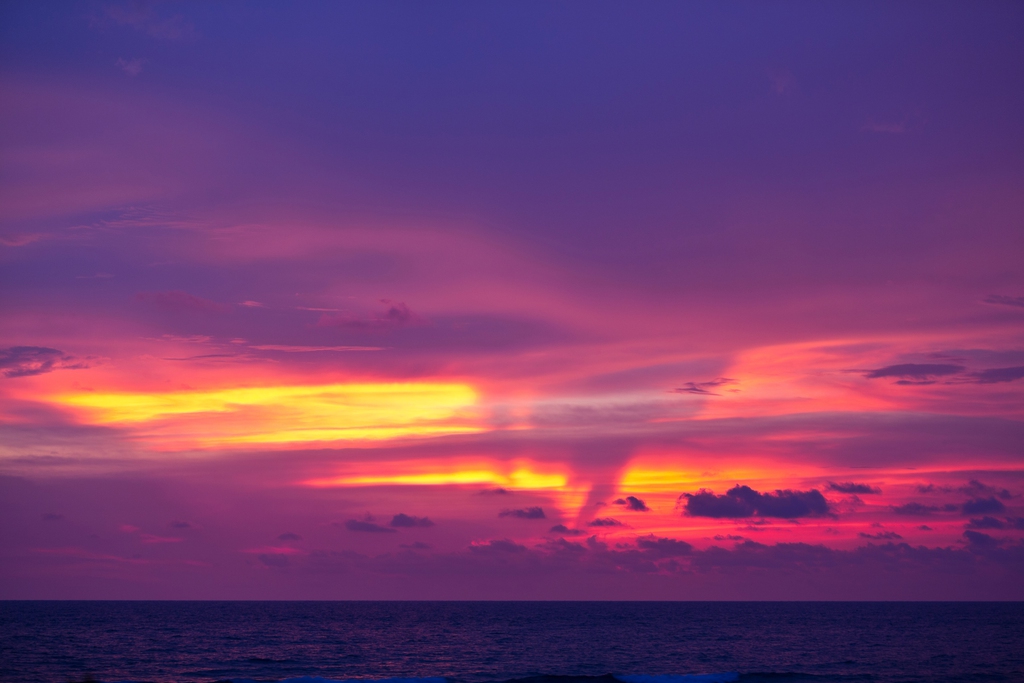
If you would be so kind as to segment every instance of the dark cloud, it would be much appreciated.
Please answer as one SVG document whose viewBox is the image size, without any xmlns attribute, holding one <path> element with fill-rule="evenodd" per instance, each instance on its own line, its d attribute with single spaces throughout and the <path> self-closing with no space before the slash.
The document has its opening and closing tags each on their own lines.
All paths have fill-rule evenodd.
<svg viewBox="0 0 1024 683">
<path fill-rule="evenodd" d="M 588 523 L 588 526 L 593 527 L 604 527 L 623 526 L 623 523 L 613 518 L 596 518 Z"/>
<path fill-rule="evenodd" d="M 934 529 L 926 525 L 920 525 L 917 527 L 915 527 L 919 530 L 927 531 L 931 531 Z"/>
<path fill-rule="evenodd" d="M 178 520 L 174 520 L 168 525 L 172 528 L 179 529 L 187 529 L 192 528 L 193 525 L 186 521 Z"/>
<path fill-rule="evenodd" d="M 522 553 L 527 551 L 526 546 L 521 545 L 507 539 L 496 539 L 483 544 L 474 544 L 469 546 L 469 550 L 474 553 L 481 554 L 486 554 L 499 553 L 503 554 L 510 553 Z"/>
<path fill-rule="evenodd" d="M 949 364 L 917 364 L 909 363 L 888 366 L 874 370 L 864 376 L 869 379 L 884 378 L 898 378 L 897 384 L 930 384 L 934 382 L 934 378 L 957 374 L 965 370 L 965 366 Z"/>
<path fill-rule="evenodd" d="M 7 378 L 25 377 L 47 373 L 57 369 L 81 369 L 89 366 L 83 361 L 78 361 L 72 356 L 65 354 L 59 350 L 46 347 L 22 346 L 14 346 L 0 350 L 0 373 Z"/>
<path fill-rule="evenodd" d="M 501 511 L 498 516 L 501 517 L 510 517 L 522 519 L 545 519 L 546 515 L 541 507 L 536 506 L 523 509 L 506 509 Z"/>
<path fill-rule="evenodd" d="M 967 526 L 972 529 L 1004 529 L 1008 526 L 1006 523 L 990 516 L 985 516 L 981 518 L 974 518 L 970 519 Z"/>
<path fill-rule="evenodd" d="M 994 368 L 968 374 L 977 384 L 987 384 L 1009 382 L 1018 380 L 1024 378 L 1024 366 L 1019 366 L 1015 367 Z"/>
<path fill-rule="evenodd" d="M 721 377 L 714 380 L 703 382 L 686 382 L 683 386 L 671 390 L 671 393 L 684 393 L 702 395 L 720 395 L 710 390 L 735 382 L 735 380 L 728 378 Z"/>
<path fill-rule="evenodd" d="M 277 539 L 281 541 L 299 541 L 303 540 L 301 536 L 295 533 L 291 532 L 286 532 L 279 535 Z"/>
<path fill-rule="evenodd" d="M 995 497 L 979 498 L 969 500 L 962 504 L 962 509 L 964 514 L 977 514 L 1000 513 L 1005 511 L 1005 505 Z"/>
<path fill-rule="evenodd" d="M 830 481 L 827 486 L 828 490 L 836 491 L 841 493 L 854 494 L 878 494 L 882 493 L 881 489 L 877 487 L 873 487 L 867 484 L 853 483 L 852 482 L 840 483 Z"/>
<path fill-rule="evenodd" d="M 633 496 L 628 496 L 624 499 L 620 498 L 613 501 L 615 505 L 625 506 L 628 510 L 646 512 L 650 510 L 643 500 Z"/>
<path fill-rule="evenodd" d="M 988 295 L 983 301 L 988 304 L 1001 305 L 1024 308 L 1024 297 L 1017 297 L 1002 295 Z"/>
<path fill-rule="evenodd" d="M 577 529 L 571 529 L 562 524 L 559 524 L 552 527 L 549 531 L 555 533 L 571 536 L 576 536 L 583 535 L 587 532 Z"/>
<path fill-rule="evenodd" d="M 972 547 L 984 549 L 993 548 L 999 545 L 1000 541 L 987 534 L 975 531 L 967 530 L 962 533 Z"/>
<path fill-rule="evenodd" d="M 434 522 L 426 517 L 422 517 L 410 516 L 403 513 L 397 513 L 392 519 L 389 524 L 393 527 L 410 528 L 425 528 L 434 526 Z"/>
<path fill-rule="evenodd" d="M 829 514 L 828 502 L 820 492 L 814 489 L 807 491 L 779 490 L 767 493 L 760 493 L 745 485 L 741 486 L 737 485 L 724 495 L 715 495 L 713 491 L 702 489 L 696 494 L 682 494 L 686 499 L 685 513 L 690 516 L 720 518 L 743 518 L 755 516 L 791 519 Z"/>
<path fill-rule="evenodd" d="M 993 496 L 997 496 L 1005 500 L 1013 497 L 1013 495 L 1007 488 L 1000 489 L 983 483 L 978 480 L 970 480 L 967 485 L 958 488 L 956 491 L 965 494 L 975 497 L 980 497 L 984 495 Z"/>
<path fill-rule="evenodd" d="M 1024 517 L 1008 517 L 1006 520 L 1008 527 L 1018 530 L 1024 530 Z"/>
<path fill-rule="evenodd" d="M 385 299 L 380 301 L 388 309 L 376 317 L 360 318 L 342 314 L 331 314 L 325 313 L 321 315 L 316 325 L 318 327 L 338 327 L 356 330 L 383 331 L 395 329 L 407 326 L 417 321 L 417 317 L 403 302 L 394 302 Z"/>
<path fill-rule="evenodd" d="M 182 312 L 196 311 L 200 312 L 215 313 L 225 312 L 229 310 L 227 306 L 195 296 L 179 290 L 159 291 L 139 292 L 135 297 L 137 301 L 148 304 L 165 311 Z"/>
<path fill-rule="evenodd" d="M 656 537 L 652 535 L 637 538 L 636 543 L 638 549 L 661 558 L 677 557 L 690 554 L 693 550 L 693 546 L 687 542 L 676 539 Z"/>
<path fill-rule="evenodd" d="M 938 487 L 934 484 L 931 483 L 927 484 L 918 484 L 915 489 L 920 493 L 924 494 L 938 492 L 948 492 L 952 490 L 947 487 Z"/>
<path fill-rule="evenodd" d="M 862 532 L 858 533 L 860 537 L 869 539 L 890 540 L 895 540 L 902 539 L 902 536 L 892 531 L 883 531 L 872 534 Z"/>
<path fill-rule="evenodd" d="M 479 492 L 479 495 L 512 495 L 512 492 L 506 489 L 498 487 L 493 489 L 486 489 Z"/>
<path fill-rule="evenodd" d="M 915 501 L 897 506 L 890 506 L 894 513 L 902 515 L 914 516 L 929 515 L 935 512 L 942 510 L 939 506 L 927 505 Z"/>
<path fill-rule="evenodd" d="M 275 567 L 283 567 L 289 565 L 289 560 L 287 555 L 275 553 L 270 553 L 266 554 L 258 554 L 258 560 L 265 565 Z"/>
<path fill-rule="evenodd" d="M 734 541 L 741 541 L 746 539 L 742 536 L 736 535 L 731 534 L 723 535 L 714 535 L 713 539 L 719 541 L 727 541 L 725 540 Z"/>
<path fill-rule="evenodd" d="M 370 522 L 355 520 L 349 520 L 344 523 L 344 527 L 350 531 L 357 532 L 382 533 L 396 533 L 395 529 L 386 527 Z"/>
</svg>

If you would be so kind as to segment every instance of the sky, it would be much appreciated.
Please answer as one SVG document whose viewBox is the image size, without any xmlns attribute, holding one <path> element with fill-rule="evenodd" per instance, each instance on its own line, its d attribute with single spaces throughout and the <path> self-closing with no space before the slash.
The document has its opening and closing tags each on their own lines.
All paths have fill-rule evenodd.
<svg viewBox="0 0 1024 683">
<path fill-rule="evenodd" d="M 1024 42 L 1024 5 L 1014 2 L 526 2 L 4 2 L 0 12 L 0 599 L 390 599 L 697 600 L 1024 599 Z"/>
</svg>

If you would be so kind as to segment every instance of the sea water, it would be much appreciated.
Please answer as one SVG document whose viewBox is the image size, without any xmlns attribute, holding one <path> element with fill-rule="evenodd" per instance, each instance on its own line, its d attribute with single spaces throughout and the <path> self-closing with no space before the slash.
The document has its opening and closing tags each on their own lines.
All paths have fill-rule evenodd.
<svg viewBox="0 0 1024 683">
<path fill-rule="evenodd" d="M 682 683 L 739 681 L 876 682 L 1024 681 L 1024 603 L 970 603 L 420 602 L 9 602 L 0 602 L 0 680 L 5 682 L 132 681 L 388 681 L 406 683 L 476 683 L 530 679 L 537 683 Z"/>
</svg>

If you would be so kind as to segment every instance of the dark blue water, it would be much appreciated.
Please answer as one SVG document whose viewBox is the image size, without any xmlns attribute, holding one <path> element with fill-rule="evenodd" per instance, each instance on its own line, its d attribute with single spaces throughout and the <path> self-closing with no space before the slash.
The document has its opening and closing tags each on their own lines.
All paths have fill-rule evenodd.
<svg viewBox="0 0 1024 683">
<path fill-rule="evenodd" d="M 474 683 L 538 677 L 537 683 L 677 683 L 677 676 L 704 674 L 711 681 L 905 682 L 916 681 L 1024 681 L 1024 603 L 778 603 L 268 602 L 0 602 L 0 679 L 7 683 L 85 681 L 277 681 L 306 676 L 338 680 L 441 677 L 453 683 Z"/>
</svg>

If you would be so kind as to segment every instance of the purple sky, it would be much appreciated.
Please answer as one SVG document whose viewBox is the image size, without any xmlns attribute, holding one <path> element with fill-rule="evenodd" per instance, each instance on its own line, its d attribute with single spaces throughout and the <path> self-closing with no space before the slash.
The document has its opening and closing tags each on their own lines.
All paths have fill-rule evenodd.
<svg viewBox="0 0 1024 683">
<path fill-rule="evenodd" d="M 0 598 L 1024 599 L 1024 7 L 1020 3 L 338 2 L 323 3 L 19 2 L 0 11 Z"/>
</svg>

